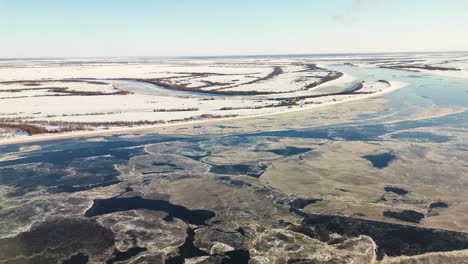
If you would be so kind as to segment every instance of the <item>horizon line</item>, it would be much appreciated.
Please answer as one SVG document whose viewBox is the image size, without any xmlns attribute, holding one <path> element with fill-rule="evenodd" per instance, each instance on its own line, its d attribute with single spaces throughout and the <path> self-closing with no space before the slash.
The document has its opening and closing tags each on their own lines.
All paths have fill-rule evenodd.
<svg viewBox="0 0 468 264">
<path fill-rule="evenodd" d="M 195 55 L 187 56 L 189 55 L 178 56 L 174 55 L 170 56 L 153 55 L 133 56 L 101 56 L 103 57 L 95 56 L 79 56 L 75 57 L 71 56 L 43 57 L 0 57 L 0 60 L 40 60 L 63 59 L 101 59 L 112 58 L 116 59 L 121 58 L 170 58 L 174 59 L 193 58 L 203 59 L 204 58 L 231 58 L 254 57 L 285 57 L 292 56 L 290 57 L 321 56 L 344 56 L 367 55 L 395 54 L 418 54 L 441 53 L 468 53 L 468 50 L 448 50 L 444 51 L 398 51 L 376 52 L 362 52 L 340 53 L 342 52 L 334 53 L 289 53 L 267 54 L 249 54 L 227 55 Z"/>
</svg>

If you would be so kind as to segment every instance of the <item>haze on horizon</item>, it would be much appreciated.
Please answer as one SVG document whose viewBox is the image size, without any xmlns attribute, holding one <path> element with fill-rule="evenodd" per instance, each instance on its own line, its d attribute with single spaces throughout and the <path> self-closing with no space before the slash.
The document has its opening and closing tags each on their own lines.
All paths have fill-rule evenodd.
<svg viewBox="0 0 468 264">
<path fill-rule="evenodd" d="M 177 1 L 143 0 L 137 1 L 111 0 L 93 1 L 89 0 L 73 1 L 47 0 L 0 0 L 0 33 L 2 37 L 0 44 L 0 58 L 44 57 L 177 56 L 200 56 L 266 54 L 356 53 L 376 52 L 468 51 L 468 15 L 468 0 L 412 0 L 333 0 L 321 1 L 299 0 L 294 1 L 264 0 L 251 1 L 241 0 L 232 2 L 209 0 L 192 1 L 186 0 Z"/>
</svg>

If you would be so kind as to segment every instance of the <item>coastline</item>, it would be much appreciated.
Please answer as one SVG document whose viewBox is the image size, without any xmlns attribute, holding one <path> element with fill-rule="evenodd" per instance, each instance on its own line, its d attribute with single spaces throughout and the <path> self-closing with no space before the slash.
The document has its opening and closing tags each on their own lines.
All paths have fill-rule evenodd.
<svg viewBox="0 0 468 264">
<path fill-rule="evenodd" d="M 112 129 L 104 129 L 89 131 L 68 132 L 53 134 L 42 134 L 30 136 L 6 138 L 7 139 L 0 139 L 0 146 L 5 145 L 23 144 L 28 143 L 59 140 L 64 139 L 89 137 L 102 136 L 106 136 L 125 133 L 128 132 L 151 133 L 159 133 L 155 129 L 178 126 L 192 125 L 207 123 L 211 123 L 230 120 L 234 120 L 249 119 L 258 117 L 269 116 L 294 112 L 303 111 L 320 108 L 333 105 L 342 104 L 348 102 L 378 97 L 411 85 L 408 83 L 397 81 L 390 81 L 391 87 L 382 91 L 366 95 L 363 95 L 353 98 L 346 99 L 334 102 L 330 102 L 316 105 L 316 104 L 307 105 L 302 107 L 296 106 L 293 108 L 288 108 L 274 112 L 259 114 L 225 118 L 209 119 L 163 124 L 133 127 L 127 127 Z"/>
</svg>

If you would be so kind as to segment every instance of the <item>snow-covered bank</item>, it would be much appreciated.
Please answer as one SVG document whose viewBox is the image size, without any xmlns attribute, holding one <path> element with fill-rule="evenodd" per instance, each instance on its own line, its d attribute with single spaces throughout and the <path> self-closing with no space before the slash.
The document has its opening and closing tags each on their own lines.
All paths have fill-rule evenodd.
<svg viewBox="0 0 468 264">
<path fill-rule="evenodd" d="M 66 136 L 80 136 L 111 132 L 112 133 L 185 124 L 190 124 L 235 118 L 253 117 L 314 108 L 377 96 L 390 92 L 403 86 L 397 82 L 358 80 L 353 76 L 326 69 L 325 66 L 318 66 L 310 60 L 276 59 L 258 61 L 233 59 L 215 62 L 197 61 L 163 61 L 165 62 L 115 64 L 109 65 L 105 63 L 69 63 L 59 68 L 55 64 L 34 62 L 0 68 L 0 116 L 0 143 L 17 142 L 24 140 L 42 140 Z M 219 91 L 223 91 L 222 95 L 213 95 Z M 354 91 L 348 89 L 354 86 L 358 88 Z M 50 135 L 35 135 L 44 133 L 53 133 Z"/>
</svg>

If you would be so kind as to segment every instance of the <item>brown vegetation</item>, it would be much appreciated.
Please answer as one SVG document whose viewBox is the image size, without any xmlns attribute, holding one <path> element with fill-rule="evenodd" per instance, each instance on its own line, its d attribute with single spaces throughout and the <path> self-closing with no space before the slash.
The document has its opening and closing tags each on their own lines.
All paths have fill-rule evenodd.
<svg viewBox="0 0 468 264">
<path fill-rule="evenodd" d="M 198 108 L 187 108 L 183 109 L 153 109 L 153 112 L 173 112 L 190 111 L 197 111 L 200 109 Z"/>
<path fill-rule="evenodd" d="M 63 117 L 72 116 L 88 116 L 103 115 L 114 114 L 117 112 L 99 112 L 95 113 L 91 113 L 77 114 L 62 114 Z"/>
<path fill-rule="evenodd" d="M 59 93 L 63 93 L 67 95 L 71 95 L 88 96 L 92 96 L 111 95 L 125 95 L 132 94 L 132 92 L 123 90 L 118 90 L 115 92 L 106 93 L 101 91 L 83 91 L 69 90 L 69 88 L 59 87 L 55 88 L 53 88 L 48 91 L 50 92 Z M 53 95 L 56 96 L 61 96 L 59 95 Z"/>
<path fill-rule="evenodd" d="M 380 66 L 383 67 L 394 69 L 404 69 L 402 70 L 411 69 L 419 69 L 430 70 L 449 71 L 461 71 L 461 69 L 455 68 L 444 67 L 427 65 L 394 65 L 390 66 Z"/>
<path fill-rule="evenodd" d="M 222 115 L 208 114 L 204 114 L 199 117 L 204 118 L 227 118 L 239 116 L 237 114 L 227 115 Z"/>
<path fill-rule="evenodd" d="M 380 82 L 388 84 L 390 87 L 391 85 L 391 83 L 389 81 L 385 80 L 378 80 L 378 82 Z"/>
<path fill-rule="evenodd" d="M 107 85 L 108 83 L 100 81 L 89 80 L 71 79 L 46 79 L 44 80 L 24 80 L 8 81 L 4 81 L 0 82 L 0 84 L 6 84 L 4 85 L 15 84 L 21 84 L 25 86 L 37 86 L 41 85 L 45 83 L 57 82 L 64 83 L 68 83 L 72 82 L 76 83 L 76 82 L 93 84 L 100 85 Z"/>
<path fill-rule="evenodd" d="M 24 131 L 30 135 L 41 134 L 46 133 L 50 133 L 50 131 L 43 127 L 38 126 L 34 125 L 24 124 L 18 124 L 4 123 L 0 123 L 0 128 L 6 128 L 11 129 Z"/>
<path fill-rule="evenodd" d="M 114 86 L 116 92 L 112 92 L 108 93 L 100 91 L 82 91 L 70 90 L 66 87 L 46 87 L 28 88 L 12 89 L 8 89 L 0 90 L 0 92 L 17 92 L 37 90 L 48 90 L 48 92 L 59 93 L 61 94 L 45 95 L 36 95 L 31 97 L 56 96 L 65 96 L 72 95 L 87 96 L 110 95 L 125 95 L 132 94 L 132 92 L 118 89 Z M 23 86 L 39 86 L 43 83 L 54 82 L 60 82 L 64 83 L 73 82 L 82 82 L 92 84 L 101 85 L 105 85 L 109 83 L 94 81 L 88 81 L 82 80 L 70 79 L 68 80 L 52 80 L 30 81 L 16 81 L 0 82 L 0 84 L 8 84 L 24 83 Z M 28 96 L 19 96 L 17 97 L 4 97 L 0 99 L 24 98 Z"/>
<path fill-rule="evenodd" d="M 162 124 L 166 122 L 161 120 L 155 121 L 150 121 L 146 120 L 142 121 L 126 121 L 104 122 L 79 122 L 57 121 L 38 120 L 30 121 L 24 121 L 20 119 L 14 119 L 2 118 L 0 121 L 0 128 L 4 128 L 24 131 L 30 135 L 53 133 L 57 133 L 77 131 L 87 130 L 93 127 L 122 127 L 126 126 L 127 127 L 147 125 Z M 53 126 L 58 128 L 52 129 L 48 129 L 44 127 L 44 125 Z"/>
<path fill-rule="evenodd" d="M 266 76 L 261 78 L 256 79 L 248 82 L 235 85 L 218 89 L 216 91 L 228 89 L 237 87 L 243 85 L 247 85 L 256 83 L 268 80 L 274 78 L 274 77 L 284 73 L 281 67 L 276 66 L 272 72 Z M 269 94 L 266 92 L 262 93 L 259 94 Z M 252 94 L 252 92 L 248 92 L 251 94 Z"/>
<path fill-rule="evenodd" d="M 166 81 L 163 79 L 121 79 L 124 80 L 137 81 L 149 83 L 163 87 L 169 89 L 182 91 L 193 92 L 204 93 L 209 94 L 232 95 L 257 95 L 268 94 L 272 94 L 275 92 L 268 92 L 246 91 L 232 91 L 212 90 L 208 91 L 195 87 L 187 87 L 187 85 L 183 84 L 178 84 L 170 83 Z"/>
<path fill-rule="evenodd" d="M 327 75 L 325 77 L 321 77 L 321 79 L 305 86 L 304 89 L 307 90 L 313 88 L 317 86 L 337 79 L 342 77 L 344 74 L 340 72 L 333 71 L 329 71 Z M 321 69 L 320 67 L 319 69 Z"/>
</svg>

